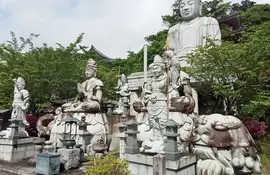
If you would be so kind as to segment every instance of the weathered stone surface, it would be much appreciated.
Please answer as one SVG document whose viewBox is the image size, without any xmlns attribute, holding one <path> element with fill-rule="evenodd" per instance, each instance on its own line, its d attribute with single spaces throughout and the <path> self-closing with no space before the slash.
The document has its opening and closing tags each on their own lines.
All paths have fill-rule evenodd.
<svg viewBox="0 0 270 175">
<path fill-rule="evenodd" d="M 35 145 L 33 142 L 34 138 L 30 138 L 20 139 L 16 141 L 2 138 L 1 140 L 0 138 L 0 160 L 6 161 L 9 162 L 17 162 L 24 159 L 32 157 L 35 155 Z M 16 148 L 15 146 L 16 144 Z"/>
<path fill-rule="evenodd" d="M 65 165 L 64 166 L 65 170 L 69 170 L 69 169 L 78 167 L 80 160 L 80 149 L 76 148 L 74 149 L 60 149 L 59 148 L 58 153 L 61 154 L 60 159 L 60 163 Z"/>
<path fill-rule="evenodd" d="M 156 175 L 156 174 L 161 175 L 166 175 L 166 157 L 164 155 L 160 154 L 153 156 L 153 174 Z"/>
<path fill-rule="evenodd" d="M 192 154 L 188 154 L 190 155 L 183 155 L 178 161 L 174 161 L 166 160 L 165 164 L 166 170 L 166 175 L 195 175 L 196 173 L 196 156 Z M 152 156 L 143 155 L 139 154 L 132 155 L 130 154 L 126 154 L 125 156 L 129 161 L 129 168 L 131 172 L 132 175 L 140 175 L 144 174 L 151 175 L 156 175 L 153 169 L 155 169 L 154 157 Z M 164 163 L 162 166 L 164 167 Z"/>
</svg>

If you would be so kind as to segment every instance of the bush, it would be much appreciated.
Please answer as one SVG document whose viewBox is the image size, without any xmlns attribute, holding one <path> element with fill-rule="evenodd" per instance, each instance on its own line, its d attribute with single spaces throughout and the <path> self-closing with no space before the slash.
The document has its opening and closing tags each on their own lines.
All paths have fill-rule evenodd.
<svg viewBox="0 0 270 175">
<path fill-rule="evenodd" d="M 98 159 L 92 158 L 90 159 L 90 163 L 91 167 L 90 168 L 86 173 L 86 175 L 129 175 L 130 173 L 129 169 L 128 168 L 128 161 L 126 160 L 120 159 L 112 155 L 108 155 L 102 159 Z"/>
<path fill-rule="evenodd" d="M 261 122 L 253 119 L 250 117 L 248 117 L 244 123 L 250 133 L 254 139 L 258 140 L 262 138 L 262 137 L 266 135 L 267 131 L 267 127 L 268 128 L 265 123 L 266 122 Z"/>
<path fill-rule="evenodd" d="M 28 133 L 30 137 L 35 137 L 39 136 L 36 134 L 38 133 L 36 128 L 36 124 L 38 120 L 38 116 L 30 114 L 27 114 L 26 117 L 26 119 L 29 124 L 29 126 L 26 126 L 25 129 Z"/>
</svg>

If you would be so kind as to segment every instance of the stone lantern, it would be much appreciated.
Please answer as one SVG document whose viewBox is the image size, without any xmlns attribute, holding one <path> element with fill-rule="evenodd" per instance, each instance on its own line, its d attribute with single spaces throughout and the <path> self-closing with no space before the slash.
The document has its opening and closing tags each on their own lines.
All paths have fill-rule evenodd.
<svg viewBox="0 0 270 175">
<path fill-rule="evenodd" d="M 63 143 L 66 148 L 69 149 L 71 146 L 73 149 L 76 144 L 75 138 L 77 133 L 77 125 L 79 124 L 77 124 L 80 120 L 77 119 L 72 116 L 73 115 L 68 115 L 66 119 L 63 120 L 65 124 L 64 127 L 64 143 Z M 75 130 L 74 131 L 74 132 L 71 131 Z"/>
<path fill-rule="evenodd" d="M 166 159 L 174 161 L 179 160 L 180 156 L 180 152 L 178 151 L 177 138 L 177 137 L 181 135 L 178 133 L 178 129 L 180 125 L 173 120 L 171 119 L 169 120 L 163 124 L 166 128 L 166 131 L 165 136 L 167 136 L 167 140 L 165 148 L 165 153 Z"/>
</svg>

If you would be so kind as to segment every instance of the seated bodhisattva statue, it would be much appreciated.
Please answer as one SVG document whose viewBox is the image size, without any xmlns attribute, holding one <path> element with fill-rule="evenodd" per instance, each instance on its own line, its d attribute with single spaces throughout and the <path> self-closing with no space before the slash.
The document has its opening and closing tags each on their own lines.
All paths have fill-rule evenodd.
<svg viewBox="0 0 270 175">
<path fill-rule="evenodd" d="M 95 143 L 100 137 L 104 138 L 104 142 L 108 143 L 110 139 L 108 135 L 110 131 L 106 114 L 101 112 L 102 89 L 104 85 L 102 81 L 96 78 L 98 67 L 97 63 L 93 59 L 89 59 L 86 66 L 85 74 L 88 79 L 82 83 L 77 83 L 78 94 L 74 101 L 62 105 L 62 110 L 58 112 L 53 121 L 49 125 L 51 131 L 50 135 L 50 139 L 54 144 L 54 146 L 59 148 L 63 146 L 63 138 L 64 124 L 63 120 L 68 116 L 71 115 L 81 121 L 84 117 L 87 124 L 87 130 L 92 137 L 85 141 L 83 137 L 80 136 L 81 132 L 78 128 L 76 139 L 77 144 L 88 142 L 90 144 Z M 75 133 L 74 129 L 71 133 Z"/>
<path fill-rule="evenodd" d="M 100 109 L 100 104 L 102 97 L 102 90 L 103 86 L 104 86 L 102 81 L 96 78 L 97 68 L 97 64 L 94 60 L 90 59 L 87 63 L 86 69 L 85 72 L 86 78 L 90 78 L 82 83 L 83 84 L 78 83 L 77 85 L 78 95 L 74 101 L 63 105 L 62 108 L 66 111 L 79 111 L 98 112 Z"/>
</svg>

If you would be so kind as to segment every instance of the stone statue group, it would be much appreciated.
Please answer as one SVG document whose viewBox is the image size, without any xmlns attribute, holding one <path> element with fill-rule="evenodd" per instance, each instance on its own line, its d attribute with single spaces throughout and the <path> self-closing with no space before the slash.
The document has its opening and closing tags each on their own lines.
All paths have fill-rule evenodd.
<svg viewBox="0 0 270 175">
<path fill-rule="evenodd" d="M 153 62 L 148 68 L 151 73 L 151 81 L 141 85 L 142 92 L 138 94 L 138 98 L 133 101 L 129 99 L 130 95 L 127 79 L 123 74 L 117 88 L 120 95 L 118 107 L 114 112 L 118 114 L 123 114 L 123 106 L 124 102 L 129 103 L 136 112 L 136 120 L 140 123 L 139 128 L 138 140 L 141 144 L 140 151 L 147 154 L 164 153 L 164 144 L 166 140 L 164 123 L 171 119 L 180 125 L 178 131 L 180 135 L 179 140 L 179 151 L 192 153 L 197 155 L 198 160 L 197 167 L 197 174 L 202 175 L 206 174 L 221 175 L 225 174 L 229 175 L 238 174 L 261 174 L 261 168 L 260 158 L 254 141 L 244 125 L 240 120 L 232 116 L 226 116 L 218 114 L 204 115 L 198 116 L 194 110 L 197 104 L 193 89 L 190 84 L 190 76 L 182 70 L 183 68 L 189 66 L 187 62 L 187 54 L 192 53 L 196 47 L 205 45 L 208 38 L 215 39 L 217 44 L 220 44 L 221 36 L 219 25 L 216 19 L 209 17 L 201 17 L 201 4 L 200 0 L 180 0 L 180 4 L 179 9 L 182 21 L 169 29 L 167 42 L 163 56 L 156 55 Z M 53 143 L 55 147 L 62 147 L 63 133 L 64 124 L 63 119 L 71 113 L 77 119 L 85 118 L 87 123 L 87 131 L 93 136 L 90 141 L 89 145 L 96 143 L 98 139 L 102 136 L 106 144 L 110 144 L 110 130 L 106 116 L 101 110 L 101 105 L 103 82 L 96 77 L 98 66 L 94 60 L 90 59 L 87 63 L 85 70 L 85 74 L 88 79 L 81 84 L 77 84 L 78 94 L 75 100 L 63 105 L 48 127 L 50 128 L 50 139 Z M 25 111 L 29 105 L 29 96 L 28 91 L 24 89 L 25 83 L 22 78 L 17 78 L 15 85 L 12 118 L 21 118 L 24 125 L 29 125 L 25 119 Z M 79 144 L 81 138 L 78 136 L 76 139 Z"/>
</svg>

